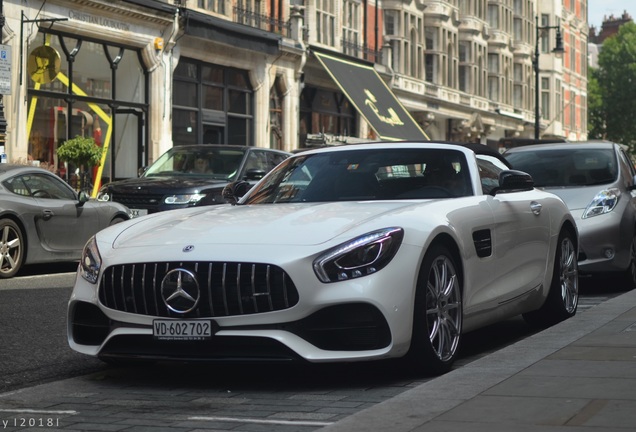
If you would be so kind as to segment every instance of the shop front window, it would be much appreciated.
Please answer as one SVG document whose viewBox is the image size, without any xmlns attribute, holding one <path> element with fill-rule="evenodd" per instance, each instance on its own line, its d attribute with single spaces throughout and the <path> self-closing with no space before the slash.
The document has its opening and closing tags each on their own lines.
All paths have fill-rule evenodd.
<svg viewBox="0 0 636 432">
<path fill-rule="evenodd" d="M 308 86 L 304 88 L 301 97 L 300 130 L 299 140 L 301 147 L 307 146 L 308 141 L 319 139 L 322 134 L 327 134 L 339 137 L 355 136 L 356 132 L 356 111 L 347 98 L 342 93 L 323 90 Z"/>
<path fill-rule="evenodd" d="M 198 143 L 226 143 L 240 145 L 253 145 L 253 92 L 247 71 L 200 62 L 195 60 L 182 58 L 175 70 L 173 88 L 173 141 L 175 145 Z"/>
<path fill-rule="evenodd" d="M 138 51 L 132 48 L 116 46 L 104 41 L 89 40 L 60 33 L 40 33 L 26 50 L 29 54 L 27 60 L 28 104 L 27 133 L 29 138 L 28 149 L 29 156 L 35 163 L 52 165 L 68 181 L 78 167 L 71 167 L 56 158 L 56 150 L 65 141 L 77 136 L 92 137 L 98 145 L 107 147 L 108 151 L 99 181 L 135 176 L 145 151 L 146 121 L 141 119 L 147 111 L 147 79 Z M 93 181 L 97 180 L 95 169 Z"/>
</svg>

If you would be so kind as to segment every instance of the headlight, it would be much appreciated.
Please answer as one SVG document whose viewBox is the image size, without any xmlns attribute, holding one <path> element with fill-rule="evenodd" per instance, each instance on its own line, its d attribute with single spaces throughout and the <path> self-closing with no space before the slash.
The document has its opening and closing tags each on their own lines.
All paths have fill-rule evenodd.
<svg viewBox="0 0 636 432">
<path fill-rule="evenodd" d="M 107 189 L 101 189 L 98 193 L 96 198 L 98 202 L 99 201 L 111 201 L 111 197 Z"/>
<path fill-rule="evenodd" d="M 368 233 L 336 247 L 319 256 L 313 263 L 314 270 L 318 278 L 325 283 L 347 280 L 372 274 L 384 268 L 394 257 L 403 239 L 403 229 L 392 227 Z"/>
<path fill-rule="evenodd" d="M 186 194 L 169 196 L 164 199 L 164 203 L 169 205 L 186 204 L 192 204 L 196 203 L 205 197 L 205 194 L 200 194 L 197 193 L 193 194 Z"/>
<path fill-rule="evenodd" d="M 611 189 L 603 190 L 596 195 L 583 213 L 583 219 L 609 213 L 615 208 L 619 200 L 621 193 L 619 189 L 613 188 Z"/>
<path fill-rule="evenodd" d="M 98 278 L 102 263 L 95 238 L 93 235 L 86 244 L 83 250 L 80 262 L 80 269 L 81 275 L 84 279 L 93 284 L 97 283 Z"/>
</svg>

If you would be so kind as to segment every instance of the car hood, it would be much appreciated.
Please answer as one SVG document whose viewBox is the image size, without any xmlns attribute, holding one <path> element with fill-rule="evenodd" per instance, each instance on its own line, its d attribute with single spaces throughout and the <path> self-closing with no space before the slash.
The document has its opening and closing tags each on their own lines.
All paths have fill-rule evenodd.
<svg viewBox="0 0 636 432">
<path fill-rule="evenodd" d="M 340 203 L 310 203 L 239 206 L 224 205 L 171 211 L 159 213 L 137 219 L 118 235 L 112 244 L 115 249 L 131 247 L 151 247 L 171 244 L 258 245 L 314 245 L 326 242 L 368 221 L 379 219 L 383 214 L 394 213 L 414 205 L 413 202 L 344 202 Z M 114 229 L 107 232 L 114 233 Z"/>
<path fill-rule="evenodd" d="M 584 187 L 579 187 L 541 188 L 544 190 L 552 193 L 560 197 L 566 204 L 570 211 L 585 209 L 596 195 L 603 190 L 609 189 L 613 185 L 600 185 L 602 186 Z"/>
<path fill-rule="evenodd" d="M 196 190 L 208 187 L 222 187 L 229 182 L 224 179 L 216 179 L 208 177 L 198 177 L 186 176 L 182 177 L 155 176 L 151 177 L 145 177 L 126 179 L 110 183 L 106 185 L 110 192 L 131 194 L 138 193 L 170 193 L 175 190 Z"/>
</svg>

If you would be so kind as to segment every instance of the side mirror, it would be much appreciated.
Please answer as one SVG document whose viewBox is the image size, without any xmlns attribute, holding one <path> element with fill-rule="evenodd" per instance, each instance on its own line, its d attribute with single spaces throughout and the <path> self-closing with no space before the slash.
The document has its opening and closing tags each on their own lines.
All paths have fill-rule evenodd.
<svg viewBox="0 0 636 432">
<path fill-rule="evenodd" d="M 137 173 L 138 177 L 140 177 L 145 173 L 148 168 L 149 167 L 141 167 L 139 168 Z"/>
<path fill-rule="evenodd" d="M 80 191 L 78 195 L 79 206 L 84 206 L 82 205 L 90 200 L 90 196 L 84 191 Z"/>
<path fill-rule="evenodd" d="M 222 192 L 223 199 L 227 202 L 233 205 L 236 205 L 239 199 L 248 192 L 251 187 L 249 183 L 245 181 L 238 181 L 227 184 Z"/>
<path fill-rule="evenodd" d="M 247 170 L 244 178 L 247 180 L 259 180 L 265 176 L 266 172 L 266 171 L 254 168 Z"/>
<path fill-rule="evenodd" d="M 493 195 L 504 192 L 513 192 L 528 191 L 534 189 L 534 182 L 530 174 L 516 170 L 505 170 L 500 172 L 499 177 L 499 186 L 493 189 L 490 193 Z"/>
</svg>

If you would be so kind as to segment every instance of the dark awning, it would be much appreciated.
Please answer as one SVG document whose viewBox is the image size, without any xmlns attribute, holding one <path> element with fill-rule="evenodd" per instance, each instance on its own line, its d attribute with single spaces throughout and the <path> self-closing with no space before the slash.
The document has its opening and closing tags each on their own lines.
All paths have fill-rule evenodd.
<svg viewBox="0 0 636 432">
<path fill-rule="evenodd" d="M 317 58 L 360 114 L 383 140 L 428 140 L 427 136 L 403 106 L 373 67 L 334 57 L 322 53 L 314 52 Z"/>
<path fill-rule="evenodd" d="M 185 34 L 205 39 L 216 41 L 223 44 L 269 54 L 277 54 L 281 51 L 279 47 L 282 37 L 279 35 L 252 27 L 232 22 L 210 15 L 188 9 L 184 9 L 182 12 L 185 19 Z"/>
</svg>

